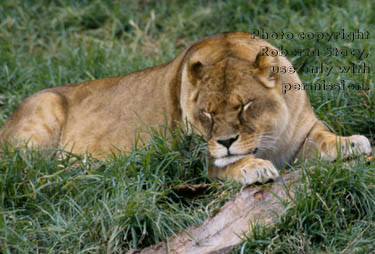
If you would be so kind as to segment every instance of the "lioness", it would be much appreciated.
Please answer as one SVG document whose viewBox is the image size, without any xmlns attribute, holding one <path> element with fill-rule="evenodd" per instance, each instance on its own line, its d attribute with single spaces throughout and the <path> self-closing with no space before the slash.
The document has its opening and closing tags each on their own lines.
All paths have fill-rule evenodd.
<svg viewBox="0 0 375 254">
<path fill-rule="evenodd" d="M 156 126 L 166 123 L 172 128 L 186 120 L 192 124 L 207 140 L 210 154 L 213 164 L 209 171 L 210 176 L 233 178 L 245 184 L 262 183 L 278 177 L 278 169 L 293 160 L 302 156 L 306 157 L 318 153 L 323 160 L 333 160 L 338 156 L 337 145 L 341 147 L 341 154 L 344 158 L 355 152 L 370 153 L 371 149 L 369 141 L 366 137 L 358 135 L 347 137 L 340 137 L 330 132 L 324 124 L 316 118 L 305 91 L 290 91 L 286 93 L 282 91 L 282 83 L 302 83 L 296 73 L 279 73 L 272 71 L 272 67 L 291 67 L 291 63 L 283 56 L 268 56 L 260 50 L 278 50 L 267 42 L 247 33 L 225 33 L 206 38 L 187 49 L 169 63 L 119 77 L 96 80 L 43 90 L 27 98 L 10 118 L 0 131 L 0 142 L 29 141 L 27 145 L 45 148 L 53 147 L 66 149 L 76 153 L 88 153 L 100 157 L 118 148 L 128 150 L 133 145 L 135 132 L 144 129 L 145 125 Z"/>
</svg>

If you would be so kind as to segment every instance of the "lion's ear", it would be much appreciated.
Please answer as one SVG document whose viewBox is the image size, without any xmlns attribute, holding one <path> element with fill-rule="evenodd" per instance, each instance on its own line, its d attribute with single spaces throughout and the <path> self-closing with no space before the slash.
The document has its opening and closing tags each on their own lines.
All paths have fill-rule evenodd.
<svg viewBox="0 0 375 254">
<path fill-rule="evenodd" d="M 197 62 L 190 63 L 188 70 L 189 75 L 194 79 L 201 79 L 203 75 L 203 71 L 202 70 L 203 66 L 201 62 L 199 61 L 195 61 Z"/>
<path fill-rule="evenodd" d="M 275 87 L 277 82 L 278 82 L 279 76 L 278 72 L 276 71 L 279 64 L 279 60 L 277 56 L 270 56 L 264 55 L 263 51 L 258 53 L 255 60 L 254 65 L 255 69 L 252 72 L 257 79 L 264 85 L 269 88 L 271 88 Z"/>
</svg>

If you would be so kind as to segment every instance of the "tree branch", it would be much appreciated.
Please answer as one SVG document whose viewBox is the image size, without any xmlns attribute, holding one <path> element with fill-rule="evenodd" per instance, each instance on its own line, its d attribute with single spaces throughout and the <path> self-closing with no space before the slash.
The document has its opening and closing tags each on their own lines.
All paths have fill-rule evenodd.
<svg viewBox="0 0 375 254">
<path fill-rule="evenodd" d="M 152 254 L 181 254 L 192 254 L 227 253 L 236 246 L 241 243 L 241 238 L 244 234 L 248 234 L 255 224 L 270 225 L 275 224 L 277 218 L 285 209 L 283 202 L 288 202 L 294 196 L 295 184 L 300 178 L 300 171 L 293 171 L 285 174 L 273 183 L 259 186 L 260 185 L 246 187 L 231 200 L 224 205 L 217 214 L 209 218 L 200 226 L 189 227 L 185 232 L 181 232 L 171 237 L 167 241 L 162 242 L 139 251 L 130 251 L 127 253 Z"/>
</svg>

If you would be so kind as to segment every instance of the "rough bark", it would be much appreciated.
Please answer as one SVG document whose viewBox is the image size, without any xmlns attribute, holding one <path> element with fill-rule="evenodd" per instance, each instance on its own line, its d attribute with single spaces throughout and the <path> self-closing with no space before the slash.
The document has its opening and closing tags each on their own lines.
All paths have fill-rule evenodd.
<svg viewBox="0 0 375 254">
<path fill-rule="evenodd" d="M 219 211 L 216 215 L 207 219 L 202 225 L 188 228 L 185 232 L 181 232 L 169 238 L 166 242 L 162 242 L 139 251 L 131 251 L 128 253 L 149 254 L 190 254 L 227 253 L 241 242 L 242 235 L 249 233 L 255 224 L 270 225 L 275 224 L 277 218 L 285 209 L 285 202 L 288 202 L 294 195 L 295 185 L 300 177 L 300 171 L 294 171 L 285 174 L 273 183 L 265 185 L 261 185 L 246 187 L 231 200 L 226 203 Z"/>
</svg>

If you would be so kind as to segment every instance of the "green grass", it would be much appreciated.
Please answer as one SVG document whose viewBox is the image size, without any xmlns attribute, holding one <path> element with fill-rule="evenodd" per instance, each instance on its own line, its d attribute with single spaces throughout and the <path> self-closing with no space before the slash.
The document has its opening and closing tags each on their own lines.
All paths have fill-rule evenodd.
<svg viewBox="0 0 375 254">
<path fill-rule="evenodd" d="M 175 131 L 168 140 L 158 135 L 153 138 L 151 144 L 134 151 L 128 156 L 113 155 L 107 162 L 96 161 L 88 157 L 80 157 L 62 151 L 58 154 L 20 149 L 13 151 L 5 150 L 5 158 L 0 161 L 1 175 L 0 181 L 1 233 L 2 247 L 10 253 L 19 252 L 36 252 L 61 251 L 61 253 L 82 253 L 109 250 L 116 253 L 129 248 L 141 248 L 165 239 L 175 232 L 181 231 L 191 225 L 198 224 L 214 212 L 240 188 L 239 184 L 215 181 L 207 191 L 194 197 L 179 196 L 173 189 L 185 183 L 207 183 L 212 181 L 206 177 L 207 167 L 207 149 L 197 135 L 185 135 L 180 131 Z"/>
<path fill-rule="evenodd" d="M 322 63 L 333 66 L 346 66 L 352 63 L 365 63 L 371 67 L 371 72 L 364 74 L 341 74 L 336 72 L 327 77 L 318 74 L 300 73 L 301 80 L 308 83 L 317 83 L 324 79 L 328 82 L 343 80 L 359 82 L 368 87 L 369 91 L 307 91 L 317 116 L 339 134 L 350 135 L 360 133 L 375 141 L 375 116 L 374 59 L 375 10 L 370 1 L 269 0 L 201 1 L 70 1 L 17 1 L 3 0 L 0 4 L 0 127 L 24 98 L 44 88 L 104 77 L 121 75 L 169 61 L 185 48 L 203 37 L 225 31 L 241 31 L 250 32 L 254 30 L 302 32 L 311 31 L 330 31 L 362 29 L 370 32 L 370 40 L 342 41 L 285 40 L 269 39 L 274 45 L 288 49 L 319 48 L 323 49 L 329 47 L 367 50 L 371 55 L 362 61 L 356 57 L 289 56 L 297 69 Z M 187 135 L 178 130 L 169 134 L 172 143 L 170 147 L 163 135 L 156 135 L 149 146 L 135 150 L 129 155 L 117 155 L 105 161 L 99 161 L 66 153 L 63 161 L 37 151 L 5 150 L 0 163 L 0 250 L 4 253 L 118 253 L 131 248 L 141 248 L 155 243 L 194 224 L 199 224 L 239 190 L 240 186 L 233 182 L 207 179 L 207 149 L 200 137 Z M 375 208 L 375 162 L 365 164 L 361 158 L 348 164 L 341 161 L 333 163 L 309 162 L 301 167 L 306 170 L 302 182 L 310 190 L 302 189 L 274 228 L 258 227 L 234 253 L 368 253 L 374 252 Z M 172 188 L 183 183 L 207 183 L 214 184 L 207 192 L 192 198 L 176 196 Z"/>
<path fill-rule="evenodd" d="M 303 174 L 300 185 L 298 185 L 295 198 L 291 204 L 287 205 L 286 213 L 280 217 L 275 227 L 259 226 L 254 230 L 254 234 L 246 237 L 240 248 L 233 253 L 375 253 L 375 247 L 374 243 L 375 217 L 375 165 L 364 162 L 363 158 L 350 163 L 341 161 L 330 164 L 321 162 L 309 163 L 302 165 Z"/>
</svg>

